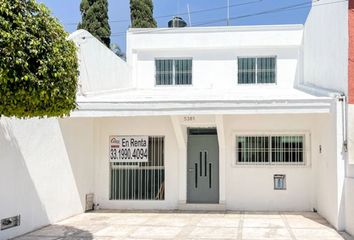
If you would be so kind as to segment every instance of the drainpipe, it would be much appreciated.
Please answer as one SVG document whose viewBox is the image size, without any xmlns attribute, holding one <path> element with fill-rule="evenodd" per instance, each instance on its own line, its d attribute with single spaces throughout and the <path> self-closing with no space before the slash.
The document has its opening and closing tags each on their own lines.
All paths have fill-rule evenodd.
<svg viewBox="0 0 354 240">
<path fill-rule="evenodd" d="M 347 152 L 348 150 L 348 143 L 347 122 L 347 98 L 343 92 L 334 91 L 327 89 L 326 89 L 311 85 L 306 85 L 302 84 L 297 86 L 297 88 L 303 91 L 310 93 L 310 94 L 318 96 L 318 95 L 327 96 L 331 98 L 335 99 L 340 102 L 341 102 L 342 110 L 342 114 L 341 118 L 343 135 L 342 148 L 343 152 Z"/>
<path fill-rule="evenodd" d="M 341 93 L 339 94 L 338 94 L 334 97 L 338 100 L 337 101 L 341 102 L 342 110 L 342 117 L 341 115 L 342 120 L 342 124 L 343 140 L 343 152 L 348 152 L 348 141 L 347 124 L 347 99 L 345 95 L 346 94 Z"/>
<path fill-rule="evenodd" d="M 339 93 L 334 96 L 337 100 L 337 101 L 341 102 L 342 110 L 342 117 L 341 115 L 342 125 L 343 138 L 342 147 L 343 153 L 348 153 L 348 134 L 347 115 L 347 110 L 348 112 L 347 106 L 348 102 L 346 101 L 348 100 L 344 93 Z M 353 178 L 348 175 L 348 171 L 346 167 L 345 169 L 344 176 L 346 178 Z M 349 159 L 347 158 L 350 156 L 347 155 L 346 159 L 345 157 L 345 164 L 347 167 Z"/>
</svg>

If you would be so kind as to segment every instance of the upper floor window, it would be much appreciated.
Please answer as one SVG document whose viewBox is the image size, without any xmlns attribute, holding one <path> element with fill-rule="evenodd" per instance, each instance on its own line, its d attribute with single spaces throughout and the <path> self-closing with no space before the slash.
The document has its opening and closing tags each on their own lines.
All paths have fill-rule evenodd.
<svg viewBox="0 0 354 240">
<path fill-rule="evenodd" d="M 156 59 L 155 61 L 156 75 L 156 85 L 192 85 L 192 59 Z"/>
<path fill-rule="evenodd" d="M 261 84 L 276 83 L 276 57 L 239 57 L 238 60 L 238 84 Z"/>
</svg>

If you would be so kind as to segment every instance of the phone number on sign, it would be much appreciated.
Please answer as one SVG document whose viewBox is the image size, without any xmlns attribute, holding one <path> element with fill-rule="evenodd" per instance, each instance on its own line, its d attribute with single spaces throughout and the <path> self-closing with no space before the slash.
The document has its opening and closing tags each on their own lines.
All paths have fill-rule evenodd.
<svg viewBox="0 0 354 240">
<path fill-rule="evenodd" d="M 145 148 L 136 148 L 132 150 L 133 149 L 127 148 L 118 149 L 116 148 L 112 148 L 110 152 L 110 159 L 113 160 L 139 160 L 148 159 L 148 150 Z"/>
</svg>

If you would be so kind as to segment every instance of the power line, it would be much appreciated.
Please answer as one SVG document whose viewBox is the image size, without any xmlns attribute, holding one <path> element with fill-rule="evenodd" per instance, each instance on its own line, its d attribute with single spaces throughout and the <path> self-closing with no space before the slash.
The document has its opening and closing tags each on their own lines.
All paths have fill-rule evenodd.
<svg viewBox="0 0 354 240">
<path fill-rule="evenodd" d="M 301 3 L 290 5 L 284 7 L 276 8 L 269 10 L 243 15 L 237 17 L 233 17 L 229 18 L 229 20 L 233 20 L 256 16 L 268 14 L 277 12 L 281 12 L 286 10 L 290 10 L 297 7 L 310 7 L 312 3 L 307 1 Z M 225 21 L 225 18 L 221 19 L 219 19 L 207 22 L 199 23 L 200 24 L 195 24 L 195 26 L 201 26 Z M 315 0 L 312 2 L 318 2 L 321 0 Z"/>
<path fill-rule="evenodd" d="M 230 20 L 242 19 L 245 18 L 275 13 L 284 12 L 288 11 L 301 9 L 305 8 L 310 7 L 312 3 L 306 2 L 302 2 L 304 3 L 290 5 L 279 8 L 271 9 L 270 10 L 253 13 L 230 18 Z M 154 29 L 147 29 L 149 30 L 138 32 L 141 33 L 160 32 L 173 30 L 173 28 L 158 28 Z M 312 5 L 312 8 L 321 6 L 326 5 L 330 5 L 339 3 L 344 2 L 348 2 L 348 0 L 340 0 L 336 1 L 324 3 L 320 3 L 315 5 Z M 207 22 L 196 24 L 193 26 L 201 26 L 210 24 L 214 23 L 223 22 L 227 19 L 225 18 L 223 19 L 219 19 Z M 111 34 L 111 38 L 112 37 L 122 36 L 126 34 L 126 32 L 119 32 Z M 319 2 L 322 0 L 314 0 L 314 2 Z"/>
<path fill-rule="evenodd" d="M 192 11 L 189 13 L 192 14 L 207 12 L 218 10 L 226 9 L 228 8 L 227 4 L 226 6 L 222 6 L 218 7 L 204 9 Z M 242 3 L 235 4 L 229 5 L 229 8 L 231 8 L 239 6 L 248 5 L 262 2 L 264 0 L 253 0 L 255 1 L 250 1 Z M 162 15 L 164 16 L 160 16 L 156 17 L 157 19 L 162 18 L 172 17 L 176 15 Z M 182 16 L 184 15 L 188 15 L 188 11 L 186 12 L 185 12 L 178 14 Z"/>
<path fill-rule="evenodd" d="M 313 5 L 312 7 L 322 6 L 324 5 L 328 5 L 344 2 L 348 2 L 348 0 L 339 0 L 337 1 L 330 2 L 319 4 Z M 307 7 L 295 7 L 297 8 L 288 9 L 290 10 L 294 10 L 306 8 Z M 321 0 L 317 0 L 319 1 Z"/>
<path fill-rule="evenodd" d="M 224 17 L 223 19 L 213 20 L 213 21 L 196 24 L 195 26 L 201 26 L 210 24 L 214 23 L 223 22 L 225 21 Z M 212 8 L 201 10 L 193 11 L 193 13 L 198 13 L 206 11 L 209 11 L 217 9 L 217 10 L 225 8 L 227 8 L 227 6 L 223 6 L 223 7 Z M 165 29 L 165 28 L 161 29 L 151 29 L 144 31 L 140 32 L 143 33 L 145 33 L 159 31 L 163 31 L 170 30 L 169 28 Z M 116 33 L 112 33 L 111 36 L 117 36 L 124 35 L 127 33 L 125 32 L 118 32 Z M 302 5 L 306 3 L 306 4 L 310 4 L 309 2 L 305 2 L 305 3 L 298 4 L 287 6 L 287 8 Z M 264 1 L 262 0 L 258 0 L 256 1 L 244 3 L 243 4 L 259 2 Z M 161 17 L 172 16 L 170 15 L 166 15 L 164 16 L 159 16 Z M 232 18 L 229 19 L 232 20 L 236 18 L 234 17 Z M 231 5 L 229 6 L 235 6 L 235 4 Z M 321 1 L 319 0 L 314 0 L 317 1 Z M 258 14 L 260 13 L 256 13 L 254 14 Z M 249 14 L 247 15 L 251 15 L 253 14 Z M 237 5 L 239 5 L 238 3 Z M 270 11 L 272 11 L 271 9 Z"/>
<path fill-rule="evenodd" d="M 312 7 L 312 8 L 321 6 L 326 5 L 330 5 L 339 3 L 344 2 L 348 2 L 348 0 L 341 0 L 330 2 L 324 3 L 320 3 L 313 5 L 311 4 L 314 3 L 322 1 L 320 0 L 315 0 L 312 2 L 303 2 L 298 4 L 294 4 L 278 8 L 270 9 L 270 10 L 253 13 L 239 16 L 230 18 L 230 20 L 234 20 L 246 18 L 263 15 L 275 13 L 284 12 L 294 10 L 303 9 L 308 7 Z M 211 21 L 194 24 L 194 26 L 202 26 L 215 23 L 224 22 L 225 22 L 226 18 L 221 18 L 223 19 L 218 19 Z M 147 33 L 150 32 L 157 31 L 162 30 L 160 31 L 167 30 L 171 30 L 168 28 L 164 28 L 162 29 L 151 29 L 146 31 Z M 140 32 L 143 33 L 145 32 Z"/>
<path fill-rule="evenodd" d="M 191 14 L 195 14 L 200 13 L 214 11 L 218 10 L 225 9 L 228 7 L 226 6 L 219 6 L 221 7 L 217 7 L 204 9 L 192 11 L 190 13 Z M 230 8 L 240 6 L 253 4 L 262 2 L 264 0 L 253 0 L 255 1 L 250 1 L 242 3 L 234 4 L 233 4 L 229 6 Z M 114 23 L 129 22 L 132 20 L 128 19 L 123 19 L 119 20 L 111 20 L 107 21 L 110 23 Z M 153 18 L 158 19 L 167 18 L 177 16 L 174 14 L 171 14 L 167 15 L 161 15 Z M 183 16 L 188 15 L 189 13 L 187 12 L 189 11 L 178 14 L 178 15 Z M 79 23 L 63 23 L 63 25 L 76 25 Z"/>
<path fill-rule="evenodd" d="M 337 1 L 329 2 L 325 3 L 306 6 L 300 6 L 283 9 L 279 9 L 272 11 L 268 11 L 260 12 L 256 14 L 250 15 L 252 16 L 246 15 L 241 16 L 237 17 L 231 18 L 231 20 L 241 19 L 244 18 L 256 16 L 268 14 L 272 13 L 283 12 L 295 10 L 302 9 L 309 7 L 316 7 L 326 5 L 330 5 L 343 2 L 348 2 L 348 0 L 339 0 Z M 315 0 L 312 2 L 319 2 L 322 0 Z M 304 5 L 306 5 L 305 3 Z"/>
</svg>

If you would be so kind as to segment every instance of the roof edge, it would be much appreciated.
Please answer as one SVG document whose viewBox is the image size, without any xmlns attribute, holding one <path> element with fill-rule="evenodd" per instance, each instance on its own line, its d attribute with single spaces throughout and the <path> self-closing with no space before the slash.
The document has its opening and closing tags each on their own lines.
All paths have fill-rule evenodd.
<svg viewBox="0 0 354 240">
<path fill-rule="evenodd" d="M 91 33 L 86 30 L 82 29 L 79 29 L 69 34 L 68 39 L 71 40 L 77 39 L 77 38 L 85 36 L 94 37 Z"/>
<path fill-rule="evenodd" d="M 173 28 L 129 28 L 127 32 L 129 34 L 142 34 L 146 33 L 146 34 L 150 33 L 154 34 L 156 33 L 160 34 L 167 33 L 188 33 L 211 32 L 223 32 L 256 31 L 272 31 L 276 30 L 280 31 L 287 30 L 304 30 L 304 24 L 285 24 L 283 25 L 255 25 L 233 26 L 223 26 L 201 27 L 195 27 Z"/>
</svg>

